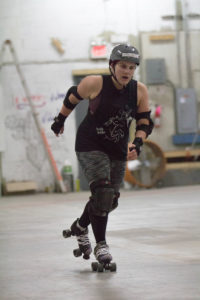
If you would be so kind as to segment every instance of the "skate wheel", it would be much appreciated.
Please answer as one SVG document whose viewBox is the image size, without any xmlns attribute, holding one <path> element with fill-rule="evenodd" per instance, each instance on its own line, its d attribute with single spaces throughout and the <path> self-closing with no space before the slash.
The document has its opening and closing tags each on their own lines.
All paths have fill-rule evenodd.
<svg viewBox="0 0 200 300">
<path fill-rule="evenodd" d="M 105 270 L 110 270 L 110 264 L 105 264 L 104 267 Z"/>
<path fill-rule="evenodd" d="M 117 268 L 117 267 L 116 263 L 111 263 L 110 266 L 110 271 L 112 272 L 116 272 Z"/>
<path fill-rule="evenodd" d="M 98 266 L 97 272 L 98 271 L 99 272 L 103 272 L 104 268 L 104 265 L 99 263 Z"/>
<path fill-rule="evenodd" d="M 93 271 L 95 271 L 96 272 L 98 268 L 98 263 L 96 262 L 92 262 L 91 266 Z"/>
<path fill-rule="evenodd" d="M 90 259 L 90 255 L 88 255 L 84 254 L 83 257 L 83 259 L 87 260 Z"/>
<path fill-rule="evenodd" d="M 74 248 L 73 253 L 75 257 L 80 257 L 82 254 L 81 250 L 78 248 L 79 249 L 75 249 Z"/>
<path fill-rule="evenodd" d="M 69 230 L 63 230 L 63 236 L 64 238 L 68 238 L 71 237 L 71 231 Z"/>
</svg>

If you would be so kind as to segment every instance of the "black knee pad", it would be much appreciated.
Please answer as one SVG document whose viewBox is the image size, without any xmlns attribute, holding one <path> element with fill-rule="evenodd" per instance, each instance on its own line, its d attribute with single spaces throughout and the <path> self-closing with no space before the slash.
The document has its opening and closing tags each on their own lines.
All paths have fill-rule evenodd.
<svg viewBox="0 0 200 300">
<path fill-rule="evenodd" d="M 102 216 L 106 216 L 112 209 L 113 202 L 114 196 L 114 190 L 112 186 L 110 181 L 106 179 L 105 179 L 94 182 L 90 185 L 92 196 L 90 200 L 90 204 L 91 212 L 96 215 Z"/>
<path fill-rule="evenodd" d="M 112 211 L 118 207 L 118 200 L 120 196 L 120 193 L 119 192 L 115 192 L 114 195 L 113 202 L 112 203 L 112 207 L 111 211 Z"/>
</svg>

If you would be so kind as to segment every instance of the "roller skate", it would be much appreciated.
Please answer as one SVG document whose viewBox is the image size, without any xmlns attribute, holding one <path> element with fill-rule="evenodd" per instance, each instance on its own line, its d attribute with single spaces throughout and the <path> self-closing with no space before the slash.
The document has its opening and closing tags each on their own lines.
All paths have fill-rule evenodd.
<svg viewBox="0 0 200 300">
<path fill-rule="evenodd" d="M 63 237 L 66 238 L 73 236 L 76 236 L 76 240 L 77 238 L 79 248 L 73 250 L 73 253 L 75 257 L 83 256 L 84 259 L 89 259 L 92 252 L 91 244 L 89 240 L 88 233 L 88 228 L 83 228 L 79 225 L 78 220 L 80 219 L 78 219 L 70 226 L 72 227 L 68 230 L 63 230 Z"/>
<path fill-rule="evenodd" d="M 97 244 L 94 250 L 94 254 L 97 261 L 98 262 L 93 262 L 91 265 L 93 271 L 102 272 L 105 270 L 110 270 L 111 272 L 115 272 L 117 268 L 116 263 L 111 263 L 112 259 L 112 256 L 109 251 L 109 248 L 105 241 L 104 241 L 97 243 Z"/>
</svg>

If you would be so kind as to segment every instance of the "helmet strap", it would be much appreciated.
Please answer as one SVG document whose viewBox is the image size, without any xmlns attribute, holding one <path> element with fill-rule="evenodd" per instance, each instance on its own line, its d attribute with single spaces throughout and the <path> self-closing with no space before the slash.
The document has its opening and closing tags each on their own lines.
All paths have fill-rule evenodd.
<svg viewBox="0 0 200 300">
<path fill-rule="evenodd" d="M 123 87 L 122 89 L 125 89 L 126 87 L 126 85 L 122 85 L 118 80 L 115 74 L 115 64 L 113 65 L 114 73 L 113 72 L 111 68 L 111 64 L 109 64 L 109 69 L 111 73 L 111 74 L 115 80 L 119 85 Z"/>
</svg>

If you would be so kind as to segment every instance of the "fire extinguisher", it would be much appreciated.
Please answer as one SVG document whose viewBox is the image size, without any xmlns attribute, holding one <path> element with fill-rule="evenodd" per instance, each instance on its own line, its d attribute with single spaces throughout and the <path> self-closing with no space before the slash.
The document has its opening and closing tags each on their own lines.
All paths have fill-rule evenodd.
<svg viewBox="0 0 200 300">
<path fill-rule="evenodd" d="M 161 113 L 162 109 L 160 105 L 156 105 L 155 114 L 154 124 L 156 128 L 159 128 L 161 125 Z"/>
</svg>

